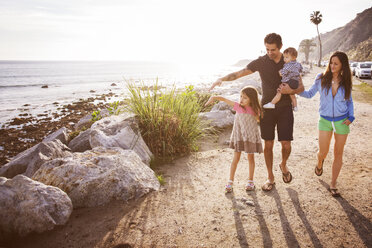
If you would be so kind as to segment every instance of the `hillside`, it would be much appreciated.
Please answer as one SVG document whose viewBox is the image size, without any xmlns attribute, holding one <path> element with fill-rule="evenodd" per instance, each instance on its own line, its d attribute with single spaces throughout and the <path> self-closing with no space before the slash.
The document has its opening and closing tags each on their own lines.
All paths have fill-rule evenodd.
<svg viewBox="0 0 372 248">
<path fill-rule="evenodd" d="M 361 13 L 357 14 L 356 18 L 351 21 L 344 26 L 323 34 L 321 34 L 322 48 L 323 59 L 327 60 L 332 52 L 338 50 L 346 52 L 354 57 L 349 59 L 360 61 L 367 60 L 368 56 L 366 53 L 371 54 L 371 41 L 367 42 L 372 36 L 372 7 L 365 10 Z M 318 46 L 310 53 L 309 60 L 313 60 L 317 61 L 319 54 Z M 318 40 L 316 36 L 310 39 L 315 43 L 318 44 Z M 299 59 L 302 60 L 305 54 L 300 54 Z M 322 23 L 320 23 L 319 28 L 321 31 Z M 325 22 L 328 20 L 324 17 L 323 22 Z"/>
<path fill-rule="evenodd" d="M 372 35 L 369 39 L 360 43 L 355 47 L 351 49 L 347 52 L 348 55 L 350 60 L 357 61 L 372 61 Z"/>
</svg>

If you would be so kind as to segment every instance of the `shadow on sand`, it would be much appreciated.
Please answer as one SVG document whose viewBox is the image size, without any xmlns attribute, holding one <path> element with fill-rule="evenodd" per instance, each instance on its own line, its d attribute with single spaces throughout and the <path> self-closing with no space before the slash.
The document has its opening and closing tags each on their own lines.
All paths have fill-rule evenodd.
<svg viewBox="0 0 372 248">
<path fill-rule="evenodd" d="M 367 247 L 372 247 L 372 224 L 370 220 L 364 216 L 345 199 L 341 196 L 335 198 L 343 208 L 349 219 L 352 224 L 363 242 Z M 330 187 L 330 186 L 322 180 L 320 178 L 319 181 L 328 191 Z"/>
<path fill-rule="evenodd" d="M 239 208 L 235 197 L 234 192 L 230 192 L 232 193 L 226 194 L 226 197 L 232 201 L 232 206 L 234 217 L 237 234 L 240 246 L 241 247 L 249 247 L 247 239 L 243 225 L 240 215 Z"/>
<path fill-rule="evenodd" d="M 303 223 L 309 235 L 314 246 L 315 247 L 323 247 L 321 243 L 313 229 L 310 224 L 306 216 L 306 215 L 301 207 L 301 204 L 300 204 L 297 191 L 294 190 L 290 188 L 288 188 L 286 189 L 291 199 L 297 214 Z"/>
<path fill-rule="evenodd" d="M 250 197 L 251 195 L 254 205 L 255 209 L 255 213 L 260 226 L 260 230 L 262 235 L 263 243 L 263 247 L 273 247 L 273 242 L 271 238 L 270 233 L 265 220 L 263 216 L 263 212 L 260 206 L 258 201 L 256 192 L 255 191 L 247 192 L 247 193 Z M 235 197 L 234 193 L 230 193 L 232 194 L 227 194 L 226 197 L 231 200 L 235 223 L 238 238 L 240 246 L 241 247 L 249 247 L 247 237 L 244 229 L 243 224 L 239 210 L 239 206 Z"/>
<path fill-rule="evenodd" d="M 263 241 L 263 245 L 265 248 L 272 247 L 273 247 L 273 242 L 271 238 L 270 233 L 265 220 L 263 216 L 263 213 L 258 201 L 256 192 L 254 191 L 252 191 L 248 193 L 252 198 L 254 203 L 255 209 L 255 213 L 259 222 L 260 228 L 262 235 Z"/>
<path fill-rule="evenodd" d="M 274 187 L 270 193 L 272 192 L 272 196 L 274 197 L 277 207 L 280 218 L 284 236 L 286 241 L 287 247 L 300 247 L 300 246 L 296 238 L 288 220 L 283 209 L 283 205 L 282 205 L 280 196 L 279 196 L 278 192 L 275 187 Z"/>
</svg>

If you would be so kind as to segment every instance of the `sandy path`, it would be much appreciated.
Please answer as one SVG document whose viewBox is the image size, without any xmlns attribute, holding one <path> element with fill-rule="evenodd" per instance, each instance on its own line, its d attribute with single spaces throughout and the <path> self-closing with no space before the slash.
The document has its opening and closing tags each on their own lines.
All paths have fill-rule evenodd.
<svg viewBox="0 0 372 248">
<path fill-rule="evenodd" d="M 333 152 L 333 145 L 325 162 L 324 173 L 320 178 L 314 175 L 317 146 L 317 127 L 319 95 L 311 99 L 298 98 L 299 111 L 295 113 L 295 129 L 291 155 L 288 164 L 294 178 L 290 184 L 284 184 L 278 167 L 281 155 L 279 142 L 274 145 L 274 173 L 276 177 L 276 188 L 268 193 L 262 191 L 260 187 L 267 177 L 263 154 L 256 155 L 255 183 L 258 187 L 254 192 L 246 193 L 244 187 L 248 173 L 248 162 L 246 156 L 242 157 L 238 167 L 233 194 L 224 195 L 224 185 L 228 179 L 229 166 L 233 153 L 222 143 L 230 136 L 230 130 L 225 130 L 216 142 L 209 141 L 204 144 L 201 151 L 180 159 L 155 170 L 164 175 L 167 183 L 159 192 L 154 192 L 139 200 L 128 204 L 116 202 L 104 207 L 75 210 L 66 225 L 44 234 L 32 235 L 10 245 L 16 247 L 300 247 L 372 247 L 372 189 L 371 185 L 372 157 L 372 130 L 371 126 L 372 106 L 366 103 L 356 102 L 355 107 L 356 120 L 352 125 L 350 134 L 345 148 L 344 163 L 338 182 L 338 187 L 343 197 L 338 199 L 332 198 L 327 190 L 330 181 Z M 320 70 L 316 69 L 303 78 L 306 89 L 311 85 L 315 76 Z M 250 200 L 254 206 L 245 204 L 242 199 Z"/>
</svg>

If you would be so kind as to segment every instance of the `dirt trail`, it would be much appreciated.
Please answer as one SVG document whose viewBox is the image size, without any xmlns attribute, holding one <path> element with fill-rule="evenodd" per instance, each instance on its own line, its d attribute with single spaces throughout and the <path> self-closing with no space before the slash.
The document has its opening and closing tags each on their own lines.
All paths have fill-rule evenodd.
<svg viewBox="0 0 372 248">
<path fill-rule="evenodd" d="M 255 181 L 257 188 L 254 192 L 246 193 L 244 187 L 248 173 L 248 162 L 246 156 L 242 156 L 237 172 L 233 194 L 224 195 L 224 186 L 228 177 L 230 163 L 233 153 L 223 142 L 229 138 L 230 130 L 225 130 L 216 142 L 210 141 L 204 143 L 200 151 L 156 169 L 157 172 L 164 175 L 167 182 L 159 192 L 154 192 L 139 200 L 128 203 L 115 202 L 103 207 L 74 210 L 67 224 L 49 232 L 30 236 L 18 241 L 13 241 L 9 247 L 368 247 L 372 247 L 372 191 L 371 182 L 372 160 L 372 130 L 371 125 L 372 107 L 369 103 L 355 102 L 355 119 L 344 151 L 344 164 L 337 184 L 343 198 L 332 198 L 327 190 L 330 181 L 333 152 L 333 142 L 328 156 L 324 164 L 324 174 L 320 177 L 315 176 L 314 169 L 316 162 L 319 95 L 311 99 L 298 98 L 299 111 L 295 113 L 295 129 L 291 155 L 288 164 L 294 178 L 290 184 L 284 184 L 278 166 L 281 157 L 280 144 L 276 141 L 274 149 L 274 170 L 276 186 L 270 193 L 263 192 L 260 187 L 266 179 L 266 169 L 263 154 L 256 155 Z M 302 79 L 307 90 L 320 70 L 316 68 Z"/>
</svg>

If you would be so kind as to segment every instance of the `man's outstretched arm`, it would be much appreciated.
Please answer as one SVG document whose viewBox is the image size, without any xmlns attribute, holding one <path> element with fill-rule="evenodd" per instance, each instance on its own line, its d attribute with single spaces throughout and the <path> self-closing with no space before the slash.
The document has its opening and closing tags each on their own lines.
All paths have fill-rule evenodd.
<svg viewBox="0 0 372 248">
<path fill-rule="evenodd" d="M 244 76 L 246 76 L 253 73 L 252 71 L 246 68 L 245 68 L 241 70 L 236 72 L 231 73 L 223 77 L 218 79 L 214 82 L 209 90 L 212 90 L 214 87 L 219 86 L 221 85 L 223 81 L 233 81 Z"/>
</svg>

